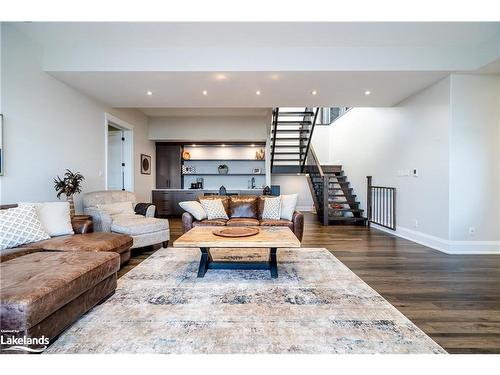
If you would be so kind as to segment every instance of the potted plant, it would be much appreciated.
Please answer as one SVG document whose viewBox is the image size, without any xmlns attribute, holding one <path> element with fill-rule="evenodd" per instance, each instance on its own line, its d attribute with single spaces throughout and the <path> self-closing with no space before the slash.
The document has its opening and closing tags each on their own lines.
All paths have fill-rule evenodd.
<svg viewBox="0 0 500 375">
<path fill-rule="evenodd" d="M 74 218 L 75 211 L 73 195 L 81 192 L 81 184 L 84 179 L 83 175 L 78 172 L 74 173 L 67 169 L 62 180 L 58 175 L 54 180 L 54 187 L 57 193 L 57 198 L 60 199 L 61 194 L 64 194 L 70 206 L 70 216 Z"/>
<path fill-rule="evenodd" d="M 228 174 L 229 169 L 227 165 L 225 164 L 223 164 L 218 166 L 218 170 L 219 174 Z"/>
</svg>

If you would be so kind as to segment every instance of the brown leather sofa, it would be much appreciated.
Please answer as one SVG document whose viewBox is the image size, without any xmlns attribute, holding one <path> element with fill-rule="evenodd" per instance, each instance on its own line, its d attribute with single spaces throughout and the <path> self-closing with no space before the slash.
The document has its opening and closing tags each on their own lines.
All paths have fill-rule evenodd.
<svg viewBox="0 0 500 375">
<path fill-rule="evenodd" d="M 249 196 L 203 196 L 198 199 L 221 199 L 229 220 L 221 219 L 209 220 L 207 219 L 199 221 L 194 218 L 189 212 L 183 212 L 182 219 L 184 233 L 197 226 L 282 226 L 289 227 L 299 240 L 302 241 L 304 226 L 304 218 L 302 212 L 295 211 L 291 221 L 285 220 L 278 220 L 262 219 L 262 214 L 264 206 L 264 201 L 265 197 Z"/>
<path fill-rule="evenodd" d="M 35 338 L 45 337 L 52 340 L 88 310 L 114 293 L 117 283 L 117 272 L 122 264 L 130 258 L 130 249 L 133 241 L 130 236 L 110 233 L 93 233 L 91 223 L 76 219 L 72 223 L 76 234 L 59 237 L 0 251 L 0 320 L 3 342 L 8 342 L 8 338 L 18 338 L 22 337 Z M 12 345 L 2 345 L 2 352 Z M 14 206 L 2 206 L 1 208 L 10 208 Z"/>
<path fill-rule="evenodd" d="M 122 265 L 130 259 L 130 249 L 133 243 L 132 237 L 122 234 L 93 232 L 92 222 L 88 220 L 81 220 L 78 217 L 72 220 L 72 226 L 75 234 L 55 237 L 49 239 L 20 246 L 15 248 L 2 250 L 0 252 L 0 262 L 6 261 L 22 255 L 45 250 L 52 251 L 71 251 L 114 252 L 119 254 L 120 258 L 120 265 Z M 0 209 L 12 208 L 18 205 L 6 205 L 0 207 Z"/>
</svg>

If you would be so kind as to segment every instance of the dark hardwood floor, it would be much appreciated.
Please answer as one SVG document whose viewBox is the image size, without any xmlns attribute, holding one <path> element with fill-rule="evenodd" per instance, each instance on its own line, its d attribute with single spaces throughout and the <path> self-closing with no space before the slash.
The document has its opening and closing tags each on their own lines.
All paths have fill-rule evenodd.
<svg viewBox="0 0 500 375">
<path fill-rule="evenodd" d="M 412 242 L 392 236 L 381 231 L 359 226 L 322 226 L 312 214 L 306 213 L 305 232 L 302 247 L 326 247 L 341 261 L 450 353 L 500 353 L 500 256 L 490 255 L 448 255 Z M 156 250 L 136 251 L 128 264 L 119 272 L 121 276 L 140 263 Z M 170 218 L 171 242 L 182 234 L 181 220 L 177 218 Z"/>
</svg>

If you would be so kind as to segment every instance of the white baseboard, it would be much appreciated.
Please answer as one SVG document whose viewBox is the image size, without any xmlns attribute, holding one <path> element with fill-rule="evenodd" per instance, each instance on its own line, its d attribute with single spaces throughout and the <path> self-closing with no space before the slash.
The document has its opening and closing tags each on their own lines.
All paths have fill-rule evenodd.
<svg viewBox="0 0 500 375">
<path fill-rule="evenodd" d="M 385 232 L 440 251 L 449 254 L 493 254 L 500 255 L 500 241 L 453 241 L 430 235 L 403 227 L 398 226 L 395 231 L 374 224 L 370 224 L 374 228 Z"/>
</svg>

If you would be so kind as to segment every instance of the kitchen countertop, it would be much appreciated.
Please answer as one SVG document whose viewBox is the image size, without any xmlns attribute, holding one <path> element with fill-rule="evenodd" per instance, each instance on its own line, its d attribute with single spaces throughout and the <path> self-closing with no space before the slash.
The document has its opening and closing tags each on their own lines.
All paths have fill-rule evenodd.
<svg viewBox="0 0 500 375">
<path fill-rule="evenodd" d="M 186 191 L 184 192 L 193 191 L 217 191 L 218 193 L 219 189 L 218 188 L 214 189 L 195 189 L 183 188 L 185 189 L 177 188 L 154 188 L 153 191 Z M 247 188 L 240 188 L 230 189 L 226 188 L 227 191 L 261 191 L 265 188 L 253 188 L 255 189 Z"/>
</svg>

